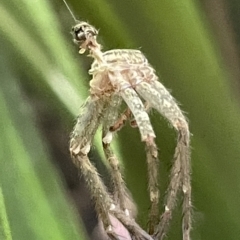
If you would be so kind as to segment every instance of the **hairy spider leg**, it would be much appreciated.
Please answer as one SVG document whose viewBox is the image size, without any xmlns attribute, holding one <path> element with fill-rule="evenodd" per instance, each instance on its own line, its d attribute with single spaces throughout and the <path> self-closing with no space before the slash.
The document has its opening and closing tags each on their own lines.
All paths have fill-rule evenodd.
<svg viewBox="0 0 240 240">
<path fill-rule="evenodd" d="M 89 97 L 81 108 L 78 118 L 71 137 L 70 144 L 70 152 L 74 163 L 81 172 L 88 186 L 95 203 L 97 212 L 101 218 L 105 229 L 111 239 L 117 239 L 112 227 L 109 213 L 113 215 L 128 229 L 130 233 L 138 239 L 149 240 L 153 240 L 146 232 L 142 230 L 138 224 L 115 205 L 106 188 L 104 184 L 99 176 L 97 171 L 90 161 L 87 154 L 90 150 L 92 141 L 98 127 L 102 121 L 102 118 L 106 109 L 106 105 L 105 101 L 92 99 L 93 98 Z"/>
<path fill-rule="evenodd" d="M 169 94 L 171 96 L 172 104 L 175 105 L 174 110 L 175 114 L 179 116 L 176 120 L 172 122 L 174 127 L 178 133 L 178 137 L 177 142 L 179 143 L 176 147 L 175 152 L 179 151 L 179 155 L 181 163 L 182 181 L 182 191 L 184 196 L 183 203 L 183 220 L 182 224 L 183 240 L 190 240 L 190 233 L 192 225 L 192 212 L 191 189 L 191 175 L 190 152 L 190 135 L 188 123 L 185 117 L 180 109 L 177 104 L 174 98 Z M 153 88 L 160 92 L 165 88 L 159 81 L 154 81 L 150 84 L 154 87 Z M 177 157 L 175 153 L 174 158 Z"/>
<path fill-rule="evenodd" d="M 106 158 L 108 161 L 111 168 L 110 172 L 114 187 L 114 201 L 119 204 L 120 209 L 122 209 L 128 217 L 132 212 L 131 216 L 134 215 L 136 208 L 130 195 L 125 185 L 121 172 L 119 160 L 118 160 L 116 155 L 113 152 L 110 146 L 110 144 L 113 138 L 114 132 L 110 130 L 111 126 L 116 122 L 119 117 L 118 113 L 122 102 L 122 98 L 119 95 L 115 94 L 111 96 L 111 100 L 109 101 L 109 105 L 107 109 L 103 120 L 102 139 L 103 148 Z"/>
<path fill-rule="evenodd" d="M 108 213 L 110 208 L 113 203 L 109 195 L 105 186 L 99 176 L 95 167 L 93 166 L 88 157 L 88 154 L 90 150 L 92 141 L 98 127 L 101 122 L 105 104 L 104 101 L 94 101 L 90 96 L 88 98 L 82 107 L 72 134 L 70 142 L 70 152 L 74 163 L 80 170 L 89 188 L 91 195 L 95 202 L 97 212 L 100 216 L 103 222 L 104 228 L 107 229 L 111 224 Z"/>
<path fill-rule="evenodd" d="M 158 151 L 157 147 L 153 138 L 149 138 L 146 142 L 146 151 L 147 155 L 148 175 L 148 187 L 150 195 L 151 206 L 149 214 L 149 224 L 148 229 L 149 227 L 149 232 L 151 235 L 155 232 L 156 226 L 159 222 L 159 200 L 160 196 L 159 187 L 159 168 Z"/>
<path fill-rule="evenodd" d="M 124 126 L 126 121 L 129 120 L 130 125 L 133 129 L 134 128 L 138 127 L 135 119 L 134 118 L 132 113 L 130 109 L 128 108 L 124 110 L 124 111 L 116 121 L 114 124 L 115 125 L 110 126 L 109 130 L 112 132 L 116 132 L 120 130 Z M 150 109 L 147 102 L 144 103 L 144 104 L 146 112 L 148 112 Z"/>
<path fill-rule="evenodd" d="M 125 110 L 115 122 L 112 126 L 110 126 L 109 130 L 114 133 L 115 132 L 119 131 L 125 124 L 126 120 L 130 119 L 132 116 L 132 114 L 129 108 L 125 109 Z"/>
<path fill-rule="evenodd" d="M 156 137 L 153 129 L 148 115 L 145 109 L 145 107 L 138 95 L 129 83 L 122 78 L 120 73 L 115 72 L 111 77 L 114 82 L 114 78 L 118 78 L 119 93 L 122 97 L 130 109 L 134 117 L 140 132 L 142 141 L 144 141 L 146 145 L 147 156 L 147 160 L 149 176 L 149 190 L 150 194 L 151 206 L 149 217 L 149 233 L 153 235 L 155 227 L 158 223 L 159 217 L 158 204 L 159 200 L 158 177 L 158 153 L 156 145 L 153 139 Z"/>
<path fill-rule="evenodd" d="M 158 170 L 159 166 L 158 155 L 158 151 L 157 147 L 155 143 L 152 138 L 151 142 L 147 141 L 145 143 L 146 152 L 147 156 L 148 172 L 149 177 L 148 181 L 149 185 L 150 198 L 152 203 L 151 208 L 149 214 L 149 218 L 148 231 L 151 235 L 154 233 L 154 229 L 157 224 L 158 224 L 159 220 L 159 208 L 158 206 L 160 194 L 159 195 L 158 176 Z M 110 131 L 112 132 L 119 131 L 124 125 L 126 120 L 130 120 L 130 124 L 133 128 L 138 127 L 136 120 L 133 118 L 131 110 L 127 108 L 115 123 L 114 125 L 110 127 Z M 146 112 L 150 109 L 148 105 L 148 103 L 144 103 L 144 108 Z"/>
<path fill-rule="evenodd" d="M 169 222 L 172 216 L 172 212 L 175 207 L 176 203 L 177 195 L 181 187 L 184 196 L 183 207 L 183 221 L 182 225 L 183 235 L 183 240 L 190 240 L 191 220 L 191 198 L 190 159 L 190 134 L 187 121 L 179 107 L 174 99 L 163 85 L 156 80 L 149 83 L 145 82 L 141 82 L 136 86 L 136 90 L 146 101 L 169 121 L 176 130 L 178 134 L 177 143 L 175 150 L 174 158 L 174 162 L 171 170 L 170 179 L 170 183 L 167 191 L 165 208 L 165 212 L 162 214 L 161 219 L 157 233 L 155 234 L 159 239 L 163 239 L 163 238 L 166 233 L 168 228 Z"/>
</svg>

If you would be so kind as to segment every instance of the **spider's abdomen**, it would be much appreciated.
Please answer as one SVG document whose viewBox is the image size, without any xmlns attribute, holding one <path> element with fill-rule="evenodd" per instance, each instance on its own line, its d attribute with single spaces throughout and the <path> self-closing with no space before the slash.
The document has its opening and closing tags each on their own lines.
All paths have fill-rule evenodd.
<svg viewBox="0 0 240 240">
<path fill-rule="evenodd" d="M 121 75 L 124 80 L 130 84 L 130 86 L 134 88 L 139 82 L 144 81 L 150 82 L 156 80 L 157 77 L 153 68 L 148 62 L 146 58 L 141 51 L 137 50 L 125 49 L 117 49 L 115 50 L 110 50 L 103 53 L 102 57 L 103 61 L 101 63 L 97 60 L 94 61 L 89 72 L 89 73 L 93 75 L 93 78 L 90 83 L 91 89 L 91 93 L 99 95 L 112 92 L 119 90 L 118 82 L 116 81 L 115 83 L 109 79 L 109 75 L 113 75 L 117 72 Z"/>
<path fill-rule="evenodd" d="M 121 63 L 134 64 L 148 64 L 148 62 L 144 55 L 139 50 L 123 49 L 119 49 L 115 50 L 111 50 L 104 52 L 103 56 L 105 61 L 110 64 L 112 63 L 116 63 L 121 64 Z"/>
</svg>

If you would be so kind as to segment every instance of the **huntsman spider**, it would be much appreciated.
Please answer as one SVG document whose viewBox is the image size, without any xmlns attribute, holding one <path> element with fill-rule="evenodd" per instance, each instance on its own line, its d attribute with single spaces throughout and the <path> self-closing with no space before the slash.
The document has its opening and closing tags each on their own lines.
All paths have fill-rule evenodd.
<svg viewBox="0 0 240 240">
<path fill-rule="evenodd" d="M 174 99 L 166 88 L 159 82 L 154 70 L 140 50 L 119 49 L 102 52 L 101 46 L 97 41 L 98 31 L 88 23 L 80 21 L 72 29 L 74 40 L 79 46 L 79 53 L 83 54 L 86 50 L 94 60 L 89 73 L 92 77 L 90 84 L 90 95 L 82 107 L 70 139 L 70 151 L 73 161 L 80 171 L 88 186 L 92 197 L 95 203 L 97 212 L 109 239 L 162 239 L 166 236 L 179 193 L 183 193 L 182 214 L 182 240 L 190 240 L 191 221 L 191 207 L 190 156 L 190 134 L 187 120 Z M 145 144 L 148 169 L 148 187 L 151 204 L 149 214 L 148 234 L 136 223 L 128 203 L 130 198 L 119 168 L 119 162 L 110 147 L 114 134 L 122 128 L 126 120 L 130 120 L 134 126 L 138 127 L 142 140 Z M 177 140 L 170 177 L 170 182 L 166 193 L 165 210 L 160 216 L 159 212 L 158 163 L 158 151 L 155 142 L 156 137 L 147 111 L 152 108 L 156 109 L 161 115 L 165 117 L 177 132 Z M 110 166 L 110 172 L 114 187 L 114 194 L 110 194 L 100 177 L 97 170 L 90 161 L 88 156 L 95 133 L 100 125 L 102 125 L 102 144 L 104 152 Z M 113 219 L 117 219 L 128 231 L 130 238 L 120 236 L 114 227 Z M 120 108 L 125 102 L 127 109 L 120 115 Z"/>
</svg>

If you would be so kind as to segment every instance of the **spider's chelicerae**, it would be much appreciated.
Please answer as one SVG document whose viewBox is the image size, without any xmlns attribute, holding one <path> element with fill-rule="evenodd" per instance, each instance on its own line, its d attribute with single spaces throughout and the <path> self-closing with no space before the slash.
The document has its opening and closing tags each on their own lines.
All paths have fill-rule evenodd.
<svg viewBox="0 0 240 240">
<path fill-rule="evenodd" d="M 97 212 L 110 239 L 163 239 L 166 235 L 179 192 L 183 193 L 182 216 L 182 228 L 183 240 L 190 240 L 191 220 L 191 193 L 190 170 L 190 134 L 187 120 L 174 99 L 166 88 L 159 82 L 154 70 L 145 57 L 139 50 L 123 50 L 119 49 L 102 52 L 101 46 L 97 41 L 98 30 L 86 22 L 78 22 L 72 29 L 74 40 L 79 46 L 81 54 L 87 51 L 94 61 L 89 72 L 92 77 L 90 84 L 90 95 L 82 107 L 72 134 L 70 144 L 70 150 L 73 161 L 81 171 L 89 188 L 92 197 L 95 202 Z M 120 130 L 127 119 L 139 129 L 142 141 L 145 143 L 148 168 L 148 187 L 151 204 L 149 216 L 148 234 L 135 222 L 133 215 L 128 207 L 130 198 L 121 174 L 118 160 L 111 149 L 110 144 L 116 131 Z M 160 216 L 159 211 L 158 164 L 158 151 L 155 142 L 155 134 L 149 118 L 148 111 L 151 107 L 155 109 L 166 118 L 178 133 L 177 142 L 170 177 L 170 182 L 166 193 L 165 210 Z M 96 169 L 89 160 L 88 156 L 95 133 L 100 125 L 102 125 L 102 144 L 105 155 L 110 165 L 114 191 L 113 196 L 109 194 Z M 128 230 L 130 238 L 123 238 L 114 227 L 114 220 L 120 222 Z M 124 101 L 128 108 L 120 115 L 120 108 Z"/>
</svg>

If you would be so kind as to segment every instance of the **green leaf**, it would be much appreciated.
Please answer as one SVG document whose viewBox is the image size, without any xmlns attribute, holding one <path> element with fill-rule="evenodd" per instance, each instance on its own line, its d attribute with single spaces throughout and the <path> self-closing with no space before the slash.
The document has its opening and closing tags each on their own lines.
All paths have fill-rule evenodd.
<svg viewBox="0 0 240 240">
<path fill-rule="evenodd" d="M 36 128 L 32 117 L 30 107 L 23 98 L 19 85 L 15 77 L 9 74 L 7 67 L 4 68 L 4 64 L 1 60 L 1 78 L 0 107 L 2 116 L 0 121 L 1 131 L 1 135 L 0 140 L 2 148 L 0 162 L 0 180 L 3 191 L 13 237 L 13 239 L 68 239 L 72 238 L 77 239 L 83 239 L 84 234 L 80 232 L 76 222 L 76 217 L 71 209 L 59 180 L 59 177 L 49 161 L 49 156 Z"/>
<path fill-rule="evenodd" d="M 7 214 L 5 205 L 4 200 L 3 191 L 2 193 L 2 189 L 0 186 L 0 239 L 7 240 L 12 240 L 12 238 L 9 224 Z"/>
</svg>

